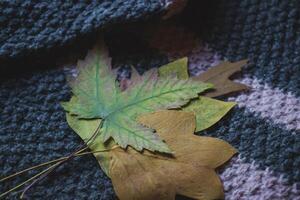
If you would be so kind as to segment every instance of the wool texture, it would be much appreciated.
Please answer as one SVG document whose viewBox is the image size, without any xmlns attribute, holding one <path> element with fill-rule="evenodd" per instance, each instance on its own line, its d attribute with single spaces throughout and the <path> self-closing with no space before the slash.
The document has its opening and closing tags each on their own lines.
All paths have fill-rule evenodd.
<svg viewBox="0 0 300 200">
<path fill-rule="evenodd" d="M 282 179 L 284 184 L 290 184 L 289 191 L 295 191 L 299 195 L 299 173 L 298 169 L 299 164 L 299 134 L 299 114 L 300 106 L 298 97 L 291 91 L 287 92 L 280 88 L 269 86 L 267 81 L 258 79 L 249 72 L 254 65 L 252 64 L 243 70 L 242 76 L 235 81 L 241 82 L 251 87 L 250 91 L 231 97 L 221 99 L 237 101 L 238 105 L 230 115 L 226 117 L 213 127 L 203 133 L 199 133 L 224 139 L 238 148 L 244 161 L 251 163 L 255 161 L 257 168 L 277 173 Z M 185 44 L 194 44 L 182 49 L 178 48 L 178 52 L 171 51 L 167 54 L 170 60 L 173 60 L 184 55 L 189 58 L 189 73 L 192 75 L 198 75 L 206 71 L 209 67 L 217 65 L 223 60 L 229 60 L 212 48 L 206 43 L 197 38 L 186 28 L 179 27 L 177 33 L 172 35 L 173 39 L 169 38 L 168 40 L 179 41 L 176 46 L 185 46 Z M 157 48 L 164 52 L 167 49 L 173 49 L 166 40 L 156 41 L 152 44 L 157 44 Z M 254 191 L 246 195 L 242 198 L 266 199 L 265 196 L 258 197 Z M 255 186 L 252 181 L 245 187 L 259 187 L 259 180 Z M 232 191 L 246 193 L 236 186 Z M 281 199 L 272 195 L 267 199 L 275 198 Z M 164 31 L 169 32 L 165 27 L 161 27 Z M 236 195 L 233 199 L 239 199 Z M 294 199 L 290 197 L 287 194 L 287 198 Z"/>
<path fill-rule="evenodd" d="M 300 196 L 300 98 L 300 58 L 298 50 L 300 43 L 300 6 L 297 0 L 280 1 L 276 0 L 265 1 L 251 0 L 218 0 L 204 1 L 190 0 L 181 15 L 169 21 L 144 23 L 137 22 L 107 30 L 104 39 L 108 46 L 114 67 L 119 67 L 119 79 L 130 77 L 130 67 L 134 66 L 141 73 L 151 68 L 160 66 L 181 57 L 188 56 L 189 75 L 198 75 L 224 60 L 234 61 L 249 58 L 249 65 L 243 69 L 240 75 L 232 78 L 251 87 L 250 91 L 227 97 L 219 97 L 223 100 L 234 100 L 239 104 L 226 116 L 214 126 L 197 134 L 224 139 L 237 148 L 240 154 L 218 171 L 224 184 L 225 198 L 235 200 L 245 199 L 266 200 L 298 200 Z M 56 69 L 33 71 L 10 78 L 0 75 L 0 170 L 1 177 L 33 165 L 67 155 L 74 151 L 83 142 L 68 126 L 60 102 L 70 99 L 71 92 L 65 77 L 77 73 L 73 65 L 63 65 Z M 61 167 L 27 193 L 27 199 L 115 199 L 116 197 L 110 181 L 100 169 L 95 158 L 91 155 L 76 158 Z M 157 14 L 164 10 L 169 1 L 150 1 L 147 8 L 137 9 L 134 16 L 127 18 L 121 15 L 106 19 L 99 17 L 90 14 L 79 14 L 78 21 L 93 19 L 92 27 L 87 32 L 94 32 L 105 23 L 122 23 L 129 19 L 144 19 L 148 16 Z M 72 36 L 67 34 L 55 36 L 56 32 L 44 36 L 48 39 L 35 44 L 39 47 L 35 50 L 38 55 L 42 48 L 51 48 L 49 36 L 60 38 L 59 43 L 63 46 L 68 42 L 67 37 L 76 37 L 80 35 L 88 35 L 80 24 Z M 13 59 L 25 55 L 30 46 L 27 42 L 27 35 L 24 35 L 24 47 L 6 49 L 6 39 L 1 37 L 1 47 L 6 53 L 0 54 Z M 91 4 L 96 13 L 120 4 L 111 3 L 105 8 L 104 1 L 97 6 L 95 2 L 88 5 L 77 5 L 85 7 L 75 12 L 89 11 Z M 25 179 L 20 177 L 0 185 L 0 191 L 3 192 Z M 124 6 L 142 5 L 145 1 L 125 1 Z M 6 199 L 18 199 L 18 193 L 12 193 Z M 58 27 L 68 30 L 64 25 L 59 24 Z M 73 13 L 67 7 L 65 13 Z M 1 2 L 2 7 L 10 4 Z M 75 2 L 70 8 L 77 8 Z M 18 10 L 16 5 L 13 9 Z M 29 174 L 33 175 L 36 171 Z"/>
<path fill-rule="evenodd" d="M 78 37 L 95 31 L 108 25 L 119 24 L 149 17 L 163 11 L 167 5 L 172 4 L 172 1 L 152 0 L 146 2 L 141 0 L 123 0 L 111 1 L 107 0 L 97 1 L 81 1 L 77 3 L 70 1 L 35 1 L 28 0 L 24 1 L 0 1 L 0 9 L 2 12 L 0 18 L 0 58 L 4 57 L 13 58 L 28 54 L 31 51 L 35 51 L 50 48 L 57 46 L 62 46 L 73 41 Z"/>
</svg>

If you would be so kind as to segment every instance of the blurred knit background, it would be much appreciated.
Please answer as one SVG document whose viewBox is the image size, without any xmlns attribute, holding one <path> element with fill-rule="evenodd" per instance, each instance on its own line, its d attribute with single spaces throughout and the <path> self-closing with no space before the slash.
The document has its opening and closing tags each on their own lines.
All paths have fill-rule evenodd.
<svg viewBox="0 0 300 200">
<path fill-rule="evenodd" d="M 4 176 L 33 165 L 66 155 L 75 150 L 82 140 L 68 127 L 60 102 L 70 98 L 70 89 L 66 83 L 66 76 L 71 74 L 77 58 L 83 58 L 87 50 L 92 47 L 100 30 L 103 34 L 110 51 L 114 67 L 120 67 L 119 74 L 121 78 L 130 76 L 129 66 L 133 65 L 141 72 L 153 67 L 158 67 L 177 58 L 189 56 L 189 71 L 193 76 L 201 73 L 223 60 L 235 61 L 248 58 L 250 63 L 235 80 L 250 86 L 252 91 L 222 98 L 224 100 L 232 100 L 238 102 L 238 106 L 216 125 L 204 132 L 198 133 L 224 139 L 237 148 L 240 153 L 224 169 L 220 169 L 220 176 L 223 181 L 226 198 L 235 200 L 244 199 L 285 199 L 289 200 L 300 199 L 300 2 L 296 0 L 216 0 L 204 1 L 190 0 L 181 14 L 163 20 L 172 7 L 183 6 L 182 1 L 147 1 L 137 0 L 60 2 L 56 1 L 4 1 L 0 2 L 0 177 Z M 101 171 L 94 156 L 86 156 L 74 159 L 61 167 L 27 193 L 27 199 L 116 199 L 110 180 Z M 3 192 L 22 181 L 24 177 L 0 185 L 0 191 Z M 18 192 L 7 196 L 7 199 L 18 199 Z"/>
</svg>

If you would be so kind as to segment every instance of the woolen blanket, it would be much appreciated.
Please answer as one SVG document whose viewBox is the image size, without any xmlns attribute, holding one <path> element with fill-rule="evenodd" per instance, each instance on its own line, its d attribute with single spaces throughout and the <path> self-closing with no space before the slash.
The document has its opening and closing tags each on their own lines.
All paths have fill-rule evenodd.
<svg viewBox="0 0 300 200">
<path fill-rule="evenodd" d="M 153 67 L 158 67 L 172 60 L 185 56 L 189 57 L 189 71 L 191 75 L 199 74 L 223 60 L 235 61 L 248 58 L 250 62 L 234 80 L 252 87 L 250 91 L 231 96 L 222 97 L 221 100 L 231 100 L 239 103 L 232 112 L 211 128 L 196 134 L 217 137 L 227 141 L 239 150 L 239 155 L 235 157 L 219 171 L 224 187 L 226 199 L 238 200 L 243 199 L 285 199 L 289 200 L 300 199 L 300 36 L 300 2 L 293 0 L 280 1 L 276 0 L 265 1 L 251 0 L 225 0 L 195 1 L 190 0 L 180 15 L 167 20 L 161 20 L 172 1 L 106 1 L 86 3 L 59 3 L 55 1 L 46 5 L 35 1 L 1 1 L 0 26 L 0 66 L 1 70 L 0 95 L 0 173 L 1 177 L 33 165 L 67 155 L 76 149 L 83 142 L 68 126 L 60 102 L 68 100 L 71 94 L 65 78 L 73 72 L 74 62 L 55 65 L 56 56 L 63 57 L 81 51 L 85 52 L 94 43 L 95 35 L 102 30 L 112 58 L 113 66 L 119 68 L 119 78 L 130 76 L 130 65 L 134 66 L 141 72 Z M 27 199 L 116 199 L 110 179 L 103 174 L 94 156 L 85 156 L 74 159 L 61 167 L 27 193 Z M 5 191 L 25 178 L 17 178 L 0 186 L 0 192 Z M 17 193 L 8 195 L 7 199 L 18 199 Z M 6 71 L 10 71 L 8 78 Z"/>
</svg>

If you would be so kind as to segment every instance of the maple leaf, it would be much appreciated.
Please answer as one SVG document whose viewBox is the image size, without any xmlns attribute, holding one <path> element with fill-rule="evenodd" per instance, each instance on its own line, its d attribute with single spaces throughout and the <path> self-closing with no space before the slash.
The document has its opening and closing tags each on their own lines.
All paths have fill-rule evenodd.
<svg viewBox="0 0 300 200">
<path fill-rule="evenodd" d="M 154 133 L 152 129 L 145 127 L 136 122 L 136 117 L 142 114 L 152 112 L 161 109 L 179 108 L 187 103 L 192 99 L 198 97 L 198 94 L 212 87 L 212 85 L 190 80 L 180 80 L 175 77 L 170 76 L 162 79 L 156 78 L 156 73 L 152 71 L 146 72 L 141 78 L 137 78 L 132 86 L 123 92 L 116 82 L 116 78 L 112 73 L 110 69 L 110 61 L 104 48 L 99 47 L 90 53 L 85 61 L 81 61 L 78 65 L 79 73 L 77 79 L 71 82 L 73 96 L 70 101 L 62 104 L 65 110 L 81 119 L 92 119 L 96 118 L 101 119 L 101 127 L 99 131 L 99 138 L 102 142 L 106 142 L 111 138 L 124 149 L 129 145 L 140 151 L 144 149 L 169 153 L 171 152 L 167 145 Z"/>
<path fill-rule="evenodd" d="M 240 72 L 242 67 L 247 64 L 248 60 L 243 60 L 233 63 L 225 61 L 216 66 L 210 68 L 205 72 L 193 78 L 200 81 L 208 83 L 212 83 L 214 86 L 213 88 L 205 93 L 204 96 L 212 97 L 216 97 L 221 96 L 240 91 L 250 89 L 246 85 L 239 83 L 234 82 L 229 78 L 233 75 L 238 72 Z M 188 72 L 187 59 L 186 57 L 179 59 L 172 62 L 159 68 L 159 76 L 164 77 L 174 73 L 179 77 L 177 78 L 185 79 L 189 78 Z"/>
<path fill-rule="evenodd" d="M 167 143 L 175 152 L 172 157 L 153 153 L 146 151 L 140 153 L 131 148 L 124 150 L 120 148 L 106 152 L 94 153 L 102 169 L 112 180 L 114 188 L 118 196 L 121 200 L 134 199 L 152 200 L 153 199 L 174 199 L 175 194 L 178 194 L 197 199 L 219 199 L 223 197 L 223 192 L 222 185 L 215 172 L 215 168 L 219 167 L 226 162 L 236 153 L 236 149 L 224 141 L 215 138 L 199 136 L 194 135 L 195 127 L 195 115 L 191 112 L 168 110 L 155 112 L 138 117 L 138 121 L 143 124 L 156 130 L 159 136 L 164 139 Z M 67 119 L 70 126 L 83 138 L 88 138 L 99 122 L 99 119 L 90 120 L 78 119 L 67 113 Z M 112 140 L 109 144 L 93 144 L 90 148 L 94 151 L 108 149 L 114 144 Z"/>
<path fill-rule="evenodd" d="M 175 199 L 176 194 L 196 199 L 206 200 L 211 199 L 220 199 L 224 197 L 222 184 L 214 170 L 226 162 L 237 152 L 236 149 L 224 141 L 209 137 L 203 137 L 194 135 L 195 125 L 195 118 L 194 114 L 180 111 L 160 111 L 153 113 L 144 115 L 139 118 L 140 122 L 156 130 L 158 134 L 162 137 L 175 152 L 174 157 L 170 157 L 162 156 L 148 152 L 140 153 L 130 148 L 126 150 L 118 149 L 113 150 L 108 153 L 110 157 L 109 174 L 118 197 L 122 200 L 132 200 Z"/>
</svg>

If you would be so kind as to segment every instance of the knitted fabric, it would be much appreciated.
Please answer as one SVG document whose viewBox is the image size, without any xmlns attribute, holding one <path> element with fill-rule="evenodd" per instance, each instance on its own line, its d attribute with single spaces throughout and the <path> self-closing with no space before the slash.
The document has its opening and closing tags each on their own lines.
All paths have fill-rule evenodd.
<svg viewBox="0 0 300 200">
<path fill-rule="evenodd" d="M 77 1 L 32 1 L 34 0 L 19 1 L 1 0 L 0 5 L 0 73 L 11 74 L 16 70 L 20 70 L 25 71 L 34 68 L 51 68 L 59 59 L 65 59 L 65 52 L 73 52 L 73 58 L 77 53 L 80 55 L 84 54 L 83 50 L 92 46 L 99 31 L 108 29 L 125 24 L 138 21 L 145 21 L 146 19 L 159 18 L 166 13 L 176 8 L 177 0 L 151 0 L 147 1 L 141 0 L 116 0 L 112 1 L 108 0 Z"/>
<path fill-rule="evenodd" d="M 99 1 L 81 1 L 77 3 L 70 1 L 34 1 L 29 0 L 25 1 L 0 1 L 0 8 L 1 12 L 0 21 L 0 58 L 13 58 L 27 54 L 33 51 L 37 51 L 48 48 L 52 48 L 56 46 L 62 46 L 73 41 L 77 38 L 89 33 L 93 32 L 109 25 L 118 24 L 152 16 L 163 11 L 168 3 L 163 1 L 157 0 L 144 1 L 138 0 L 122 1 L 124 0 L 112 1 L 105 0 Z"/>
<path fill-rule="evenodd" d="M 1 140 L 0 157 L 0 172 L 1 176 L 7 175 L 31 166 L 67 155 L 77 149 L 82 142 L 75 132 L 69 128 L 65 118 L 65 113 L 60 105 L 60 101 L 67 101 L 70 97 L 70 89 L 67 85 L 66 80 L 66 75 L 72 74 L 72 70 L 58 69 L 39 73 L 35 72 L 22 77 L 6 80 L 6 78 L 1 81 L 0 88 L 0 136 Z M 76 159 L 63 166 L 37 186 L 31 189 L 27 194 L 29 199 L 95 199 L 115 199 L 115 195 L 110 181 L 100 169 L 98 164 L 94 157 L 90 156 L 76 158 Z M 135 56 L 123 57 L 123 62 L 118 62 L 118 54 L 111 51 L 112 56 L 116 58 L 113 62 L 116 67 L 125 62 L 124 67 L 128 65 L 157 67 L 167 62 L 167 58 L 144 46 L 139 46 L 130 52 Z M 0 184 L 0 191 L 5 191 L 25 179 L 25 177 L 9 181 Z M 117 49 L 116 45 L 121 43 L 109 42 L 107 36 L 107 43 L 110 44 L 112 49 Z M 18 199 L 18 194 L 12 194 L 6 199 Z M 31 176 L 38 172 L 31 172 Z M 146 61 L 151 59 L 151 63 Z M 148 59 L 144 60 L 145 55 Z"/>
<path fill-rule="evenodd" d="M 108 45 L 114 66 L 121 67 L 120 76 L 129 76 L 129 68 L 132 64 L 141 72 L 153 67 L 157 67 L 182 56 L 189 56 L 189 70 L 191 75 L 197 75 L 223 60 L 235 60 L 249 58 L 250 64 L 236 80 L 252 87 L 252 91 L 221 99 L 237 101 L 238 106 L 212 128 L 196 134 L 217 137 L 227 141 L 238 149 L 241 154 L 219 171 L 223 181 L 226 199 L 284 199 L 289 200 L 300 199 L 300 139 L 299 120 L 300 104 L 299 100 L 300 90 L 300 58 L 297 51 L 300 38 L 300 8 L 297 1 L 287 0 L 288 1 L 213 0 L 205 3 L 197 1 L 190 1 L 182 16 L 168 27 L 164 23 L 153 31 L 139 24 L 129 27 L 114 29 L 106 33 L 105 40 Z M 36 164 L 69 154 L 83 141 L 67 126 L 63 110 L 58 103 L 70 98 L 70 90 L 65 81 L 66 75 L 73 73 L 69 70 L 57 69 L 48 71 L 36 72 L 13 79 L 2 79 L 0 87 L 0 164 L 0 174 L 6 175 Z M 114 199 L 115 195 L 110 181 L 100 169 L 95 159 L 91 156 L 77 158 L 63 166 L 27 193 L 29 199 Z M 0 186 L 0 191 L 4 191 L 21 181 L 21 177 Z M 18 197 L 13 194 L 6 199 L 13 199 Z"/>
<path fill-rule="evenodd" d="M 251 87 L 251 91 L 247 93 L 242 93 L 237 96 L 229 97 L 228 100 L 232 100 L 237 102 L 239 108 L 235 108 L 233 112 L 216 125 L 203 133 L 199 133 L 224 139 L 228 141 L 239 149 L 240 153 L 240 158 L 232 162 L 221 174 L 224 183 L 227 199 L 299 199 L 300 191 L 298 187 L 299 181 L 299 158 L 298 154 L 299 150 L 299 129 L 300 122 L 299 118 L 300 102 L 298 98 L 291 92 L 285 93 L 282 89 L 270 87 L 267 83 L 261 84 L 264 80 L 259 80 L 255 77 L 250 77 L 249 73 L 244 72 L 243 76 L 237 80 Z M 219 54 L 198 38 L 191 34 L 189 30 L 179 25 L 179 27 L 170 28 L 177 33 L 167 40 L 179 41 L 175 45 L 170 43 L 163 39 L 159 41 L 151 40 L 152 44 L 156 44 L 158 49 L 164 52 L 167 49 L 175 49 L 169 46 L 186 46 L 186 44 L 194 44 L 189 47 L 182 48 L 178 48 L 177 53 L 172 50 L 167 53 L 170 60 L 183 56 L 188 56 L 189 60 L 189 70 L 191 75 L 197 75 L 202 73 L 212 66 L 216 65 L 222 60 Z M 163 29 L 167 34 L 170 29 L 163 25 L 159 31 L 161 33 Z M 249 68 L 244 70 L 248 72 Z"/>
</svg>

